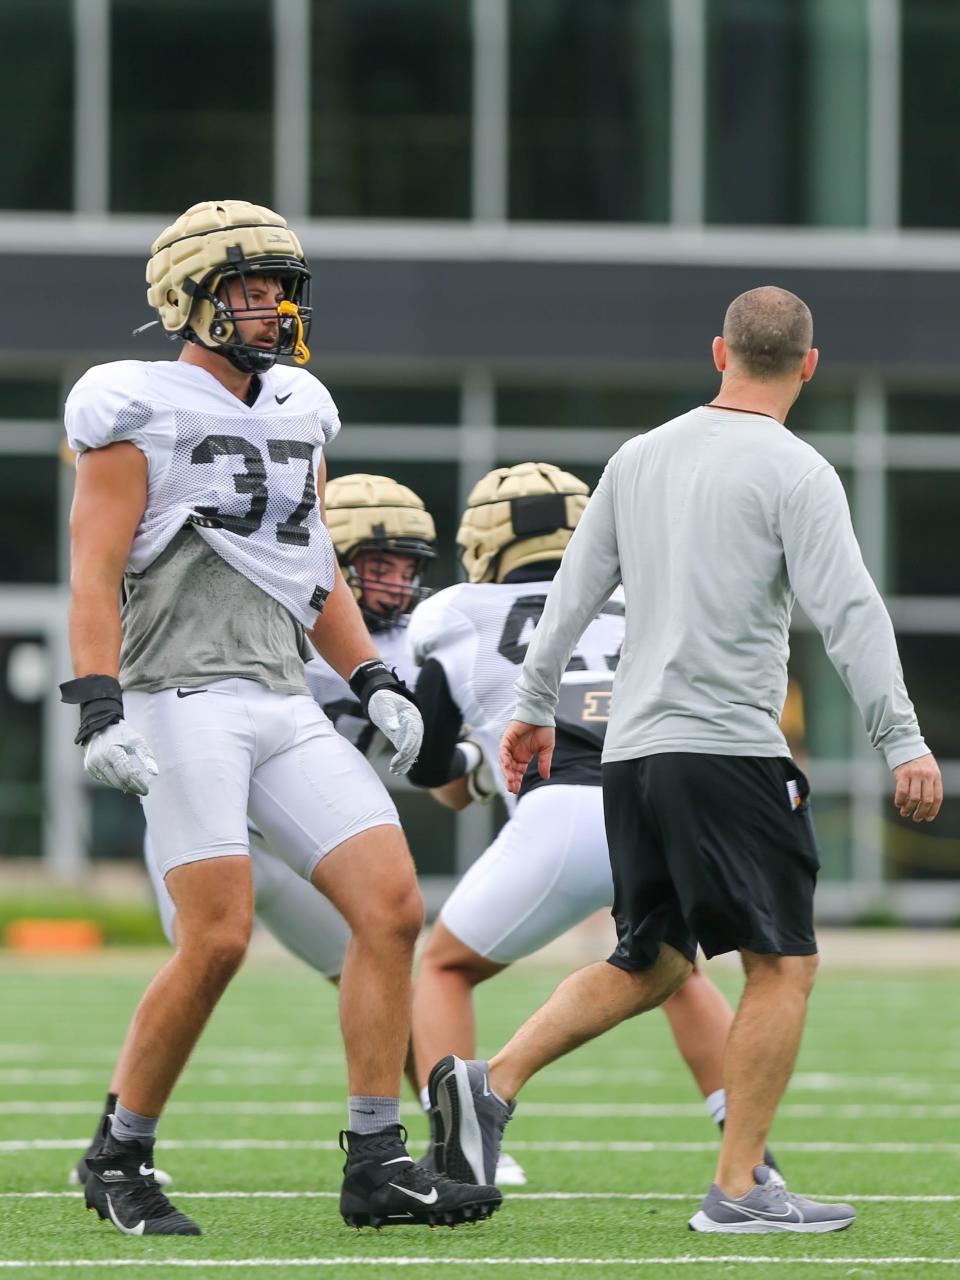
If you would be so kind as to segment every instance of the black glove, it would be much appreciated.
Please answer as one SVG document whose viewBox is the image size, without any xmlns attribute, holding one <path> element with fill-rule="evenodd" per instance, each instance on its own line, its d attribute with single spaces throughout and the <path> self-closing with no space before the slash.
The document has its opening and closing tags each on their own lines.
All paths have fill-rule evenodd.
<svg viewBox="0 0 960 1280">
<path fill-rule="evenodd" d="M 124 719 L 121 685 L 115 678 L 99 675 L 89 675 L 60 684 L 61 699 L 64 704 L 80 705 L 81 721 L 78 733 L 74 741 L 77 745 L 86 743 L 95 733 Z"/>
<path fill-rule="evenodd" d="M 349 687 L 360 702 L 364 716 L 368 715 L 369 700 L 376 691 L 383 689 L 389 690 L 408 699 L 414 706 L 418 706 L 417 699 L 401 678 L 380 659 L 370 659 L 357 666 L 349 678 Z"/>
</svg>

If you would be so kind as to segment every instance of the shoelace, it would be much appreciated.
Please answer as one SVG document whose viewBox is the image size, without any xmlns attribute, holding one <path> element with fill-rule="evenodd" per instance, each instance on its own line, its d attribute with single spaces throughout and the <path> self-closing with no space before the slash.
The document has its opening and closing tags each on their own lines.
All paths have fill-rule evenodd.
<svg viewBox="0 0 960 1280">
<path fill-rule="evenodd" d="M 133 1184 L 128 1193 L 127 1202 L 136 1214 L 145 1219 L 158 1219 L 179 1212 L 163 1193 L 155 1182 L 151 1181 L 138 1184 Z"/>
</svg>

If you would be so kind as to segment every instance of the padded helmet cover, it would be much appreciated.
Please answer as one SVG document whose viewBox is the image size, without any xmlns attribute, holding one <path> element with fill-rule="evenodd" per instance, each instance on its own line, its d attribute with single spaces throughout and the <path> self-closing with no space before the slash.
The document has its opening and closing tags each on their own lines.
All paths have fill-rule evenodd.
<svg viewBox="0 0 960 1280">
<path fill-rule="evenodd" d="M 517 568 L 535 563 L 559 561 L 589 498 L 589 487 L 575 476 L 552 464 L 528 462 L 492 470 L 476 484 L 470 493 L 457 535 L 457 542 L 462 564 L 471 583 L 502 582 L 508 573 Z"/>
</svg>

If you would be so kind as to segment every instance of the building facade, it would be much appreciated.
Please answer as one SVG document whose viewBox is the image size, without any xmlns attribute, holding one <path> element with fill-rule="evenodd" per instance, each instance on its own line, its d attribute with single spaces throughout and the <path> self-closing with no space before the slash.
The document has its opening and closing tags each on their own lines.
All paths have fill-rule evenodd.
<svg viewBox="0 0 960 1280">
<path fill-rule="evenodd" d="M 960 539 L 951 507 L 960 481 L 960 372 L 956 296 L 960 279 L 960 8 L 933 0 L 156 0 L 0 0 L 0 100 L 13 127 L 0 183 L 0 266 L 8 300 L 0 319 L 0 856 L 46 856 L 70 874 L 92 857 L 137 855 L 139 809 L 129 798 L 86 787 L 71 739 L 74 713 L 57 705 L 54 684 L 67 674 L 65 611 L 71 469 L 60 459 L 64 392 L 91 362 L 176 356 L 156 330 L 132 336 L 147 319 L 142 267 L 152 238 L 190 202 L 236 196 L 277 207 L 301 233 L 314 274 L 313 369 L 332 389 L 345 425 L 329 456 L 330 474 L 381 468 L 415 487 L 433 511 L 445 549 L 436 585 L 454 580 L 453 530 L 468 488 L 490 466 L 533 458 L 564 464 L 592 483 L 621 441 L 713 395 L 709 344 L 733 295 L 764 282 L 793 289 L 812 305 L 822 366 L 789 419 L 841 471 L 868 566 L 888 599 L 921 725 L 943 765 L 948 797 L 938 823 L 919 827 L 895 816 L 888 776 L 814 633 L 797 617 L 791 671 L 804 695 L 805 743 L 824 853 L 823 912 L 849 918 L 883 906 L 911 919 L 960 919 L 960 663 Z M 477 853 L 496 818 L 487 810 L 458 823 L 406 792 L 400 796 L 422 870 L 446 877 Z"/>
</svg>

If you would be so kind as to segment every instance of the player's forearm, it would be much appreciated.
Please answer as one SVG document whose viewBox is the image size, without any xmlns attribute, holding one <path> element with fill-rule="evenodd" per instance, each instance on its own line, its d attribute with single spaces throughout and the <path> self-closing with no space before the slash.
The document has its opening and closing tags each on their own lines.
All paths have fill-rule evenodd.
<svg viewBox="0 0 960 1280">
<path fill-rule="evenodd" d="M 462 811 L 470 805 L 471 799 L 468 788 L 466 776 L 457 778 L 443 786 L 430 789 L 430 794 L 435 801 L 444 807 L 457 811 Z"/>
<path fill-rule="evenodd" d="M 358 665 L 379 656 L 365 624 L 356 601 L 338 568 L 335 584 L 309 637 L 320 655 L 346 681 Z"/>
<path fill-rule="evenodd" d="M 69 635 L 73 670 L 76 677 L 97 674 L 118 677 L 122 633 L 119 605 L 119 592 L 102 585 L 95 587 L 73 589 L 69 617 Z"/>
</svg>

